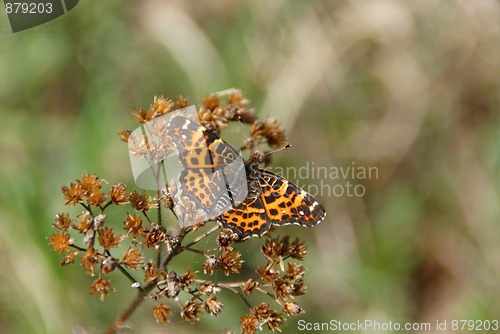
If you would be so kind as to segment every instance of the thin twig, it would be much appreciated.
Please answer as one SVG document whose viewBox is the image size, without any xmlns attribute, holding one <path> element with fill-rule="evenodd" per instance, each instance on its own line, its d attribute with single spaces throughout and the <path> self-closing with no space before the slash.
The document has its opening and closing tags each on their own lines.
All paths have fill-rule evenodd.
<svg viewBox="0 0 500 334">
<path fill-rule="evenodd" d="M 203 234 L 194 239 L 184 247 L 188 247 L 188 248 L 192 246 L 208 236 L 213 233 L 219 229 L 219 227 L 220 226 L 216 225 L 214 227 L 207 231 Z"/>
</svg>

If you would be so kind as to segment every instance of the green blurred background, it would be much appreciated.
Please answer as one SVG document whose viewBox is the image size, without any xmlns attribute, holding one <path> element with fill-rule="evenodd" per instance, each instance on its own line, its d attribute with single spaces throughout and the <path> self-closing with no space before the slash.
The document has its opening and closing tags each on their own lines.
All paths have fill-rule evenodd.
<svg viewBox="0 0 500 334">
<path fill-rule="evenodd" d="M 261 1 L 159 1 L 81 1 L 70 13 L 41 26 L 13 35 L 4 11 L 0 16 L 0 333 L 69 333 L 79 326 L 95 333 L 102 331 L 133 297 L 128 283 L 115 272 L 112 280 L 124 282 L 104 303 L 87 294 L 91 279 L 76 266 L 59 267 L 60 256 L 49 251 L 46 238 L 55 214 L 67 210 L 59 188 L 87 172 L 95 172 L 112 184 L 123 182 L 133 189 L 127 149 L 116 134 L 120 129 L 137 127 L 131 115 L 132 107 L 148 107 L 155 94 L 171 97 L 181 94 L 198 103 L 206 94 L 234 87 L 242 89 L 262 118 L 276 116 L 286 127 L 293 148 L 274 154 L 274 166 L 359 166 L 379 168 L 378 178 L 351 180 L 367 189 L 364 197 L 317 194 L 329 214 L 324 222 L 313 229 L 287 228 L 290 233 L 306 237 L 310 252 L 305 261 L 307 294 L 296 299 L 307 313 L 288 320 L 284 333 L 298 333 L 297 321 L 352 321 L 369 319 L 397 322 L 431 322 L 456 319 L 500 319 L 500 81 L 500 3 L 494 0 L 462 1 Z M 133 333 L 219 333 L 227 326 L 238 331 L 239 316 L 247 312 L 240 301 L 228 294 L 222 319 L 205 316 L 195 328 L 179 320 L 168 326 L 155 325 L 149 302 L 129 322 Z M 292 179 L 302 185 L 325 183 L 331 187 L 346 180 Z M 258 241 L 251 240 L 243 257 L 250 257 L 258 250 Z"/>
</svg>

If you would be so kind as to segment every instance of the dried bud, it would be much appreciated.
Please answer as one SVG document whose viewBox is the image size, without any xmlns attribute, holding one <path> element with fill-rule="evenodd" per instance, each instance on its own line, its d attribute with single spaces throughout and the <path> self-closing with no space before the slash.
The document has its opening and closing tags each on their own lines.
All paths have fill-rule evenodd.
<svg viewBox="0 0 500 334">
<path fill-rule="evenodd" d="M 101 269 L 104 273 L 109 275 L 116 267 L 117 263 L 115 259 L 113 257 L 109 256 L 102 261 Z"/>
<path fill-rule="evenodd" d="M 124 228 L 127 232 L 127 234 L 132 234 L 134 239 L 139 235 L 143 234 L 145 229 L 142 225 L 142 220 L 139 215 L 132 215 L 128 212 L 126 220 L 122 223 L 126 226 Z"/>
<path fill-rule="evenodd" d="M 208 275 L 213 275 L 217 265 L 217 260 L 215 256 L 211 255 L 207 257 L 206 258 L 206 259 L 204 263 L 203 262 L 204 273 Z"/>
</svg>

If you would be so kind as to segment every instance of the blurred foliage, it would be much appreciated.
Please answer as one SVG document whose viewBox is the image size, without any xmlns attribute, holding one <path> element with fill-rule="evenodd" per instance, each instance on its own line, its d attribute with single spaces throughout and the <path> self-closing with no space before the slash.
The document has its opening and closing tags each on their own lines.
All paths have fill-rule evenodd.
<svg viewBox="0 0 500 334">
<path fill-rule="evenodd" d="M 364 197 L 318 196 L 328 211 L 327 219 L 312 231 L 291 227 L 286 232 L 307 235 L 310 253 L 306 258 L 308 292 L 300 301 L 307 312 L 299 318 L 309 321 L 360 320 L 427 322 L 449 319 L 493 319 L 500 314 L 500 242 L 500 176 L 500 4 L 496 1 L 360 1 L 168 1 L 152 0 L 132 2 L 112 1 L 83 1 L 66 15 L 44 25 L 13 35 L 5 13 L 0 14 L 0 266 L 0 333 L 67 333 L 78 326 L 98 332 L 108 324 L 132 298 L 127 281 L 103 303 L 88 294 L 89 279 L 70 267 L 61 269 L 57 255 L 49 252 L 46 238 L 55 214 L 64 209 L 60 187 L 86 172 L 95 172 L 112 183 L 132 183 L 126 148 L 115 133 L 134 124 L 131 116 L 132 106 L 147 107 L 155 94 L 171 97 L 180 94 L 199 101 L 208 93 L 234 87 L 242 89 L 261 115 L 277 117 L 288 130 L 292 148 L 274 155 L 274 166 L 304 166 L 307 160 L 319 166 L 377 166 L 379 178 L 355 181 L 367 188 Z M 155 324 L 150 308 L 144 307 L 130 320 L 133 333 L 199 332 L 200 328 L 178 322 L 164 327 Z M 203 332 L 218 332 L 237 323 L 245 308 L 237 299 L 226 304 L 234 317 L 202 320 Z M 284 332 L 297 332 L 296 324 L 290 321 Z M 248 253 L 252 252 L 258 241 L 248 241 Z M 332 186 L 345 180 L 324 180 Z M 301 185 L 321 180 L 300 180 Z"/>
</svg>

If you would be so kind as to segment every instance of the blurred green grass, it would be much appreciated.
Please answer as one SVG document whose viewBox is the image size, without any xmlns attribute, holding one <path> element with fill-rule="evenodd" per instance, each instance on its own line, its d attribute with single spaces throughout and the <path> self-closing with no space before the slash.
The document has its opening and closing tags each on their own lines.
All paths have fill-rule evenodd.
<svg viewBox="0 0 500 334">
<path fill-rule="evenodd" d="M 155 95 L 183 95 L 196 102 L 206 94 L 232 87 L 241 88 L 262 117 L 275 116 L 287 127 L 292 148 L 274 155 L 274 166 L 304 166 L 307 160 L 321 166 L 359 165 L 379 167 L 379 179 L 358 181 L 366 187 L 365 197 L 318 196 L 328 211 L 327 219 L 313 230 L 290 229 L 291 233 L 306 234 L 311 253 L 306 257 L 308 293 L 297 300 L 307 311 L 300 319 L 314 321 L 374 319 L 390 321 L 431 322 L 448 319 L 493 319 L 500 314 L 499 268 L 500 110 L 500 6 L 497 1 L 399 2 L 393 1 L 237 2 L 222 0 L 201 3 L 194 1 L 82 2 L 68 14 L 42 26 L 12 35 L 4 13 L 0 14 L 0 240 L 0 333 L 69 333 L 77 324 L 100 332 L 132 297 L 125 282 L 103 303 L 87 293 L 90 280 L 75 266 L 60 269 L 58 256 L 49 252 L 46 239 L 55 214 L 66 210 L 59 189 L 85 172 L 94 172 L 111 183 L 123 182 L 132 185 L 126 148 L 115 135 L 120 129 L 135 127 L 131 114 L 132 106 L 147 107 Z M 132 332 L 200 332 L 217 332 L 238 322 L 244 307 L 228 295 L 224 321 L 205 316 L 197 328 L 179 322 L 167 327 L 156 326 L 148 305 L 130 319 Z M 297 319 L 290 319 L 283 332 L 297 333 Z M 299 180 L 302 185 L 319 180 Z"/>
</svg>

